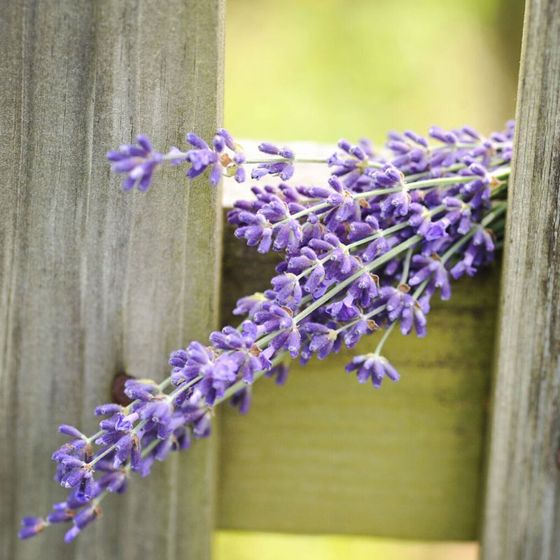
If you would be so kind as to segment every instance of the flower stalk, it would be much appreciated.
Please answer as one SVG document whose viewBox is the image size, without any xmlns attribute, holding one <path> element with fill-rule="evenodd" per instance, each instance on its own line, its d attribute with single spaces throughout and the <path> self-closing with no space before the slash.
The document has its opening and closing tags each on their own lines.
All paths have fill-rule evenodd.
<svg viewBox="0 0 560 560">
<path fill-rule="evenodd" d="M 126 407 L 111 402 L 96 408 L 100 429 L 89 437 L 73 426 L 63 425 L 58 429 L 71 439 L 53 453 L 57 481 L 69 491 L 65 500 L 56 504 L 46 517 L 25 517 L 19 537 L 28 539 L 53 524 L 70 523 L 64 539 L 69 542 L 99 516 L 101 502 L 108 494 L 125 492 L 132 472 L 147 476 L 155 461 L 163 461 L 172 451 L 190 448 L 193 439 L 209 437 L 214 407 L 228 400 L 244 414 L 249 409 L 252 385 L 263 377 L 275 377 L 278 384 L 285 383 L 290 358 L 305 364 L 313 357 L 324 359 L 344 346 L 352 350 L 364 336 L 385 330 L 373 352 L 354 356 L 345 370 L 356 374 L 358 381 L 379 388 L 385 379 L 397 381 L 400 374 L 382 354 L 386 339 L 398 328 L 403 335 L 425 336 L 431 299 L 436 293 L 449 300 L 452 280 L 473 275 L 494 259 L 495 239 L 502 236 L 514 124 L 509 122 L 505 131 L 484 137 L 468 126 L 449 132 L 433 126 L 428 139 L 412 132 L 392 133 L 384 149 L 376 151 L 368 141 L 353 145 L 341 139 L 334 154 L 325 160 L 298 158 L 290 148 L 263 143 L 258 147 L 264 157 L 247 159 L 242 148 L 225 129 L 220 129 L 210 144 L 192 133 L 187 134 L 188 151 L 172 147 L 167 153 L 157 152 L 145 136 L 108 154 L 114 172 L 123 174 L 123 188 L 145 191 L 151 186 L 155 171 L 165 163 L 184 168 L 189 180 L 205 174 L 214 186 L 224 174 L 242 183 L 247 180 L 246 166 L 253 165 L 250 175 L 255 181 L 273 177 L 277 182 L 252 188 L 254 199 L 238 201 L 228 216 L 237 237 L 261 253 L 276 251 L 283 256 L 268 290 L 239 299 L 233 313 L 242 317 L 242 323 L 211 333 L 207 345 L 196 341 L 170 355 L 171 376 L 162 381 L 128 379 L 124 390 L 132 402 Z M 321 185 L 292 185 L 288 182 L 302 160 L 329 167 L 329 182 Z"/>
</svg>

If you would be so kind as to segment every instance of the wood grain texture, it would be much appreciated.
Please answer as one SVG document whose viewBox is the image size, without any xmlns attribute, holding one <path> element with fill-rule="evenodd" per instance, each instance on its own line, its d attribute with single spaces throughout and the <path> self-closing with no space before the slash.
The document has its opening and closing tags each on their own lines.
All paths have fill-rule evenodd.
<svg viewBox="0 0 560 560">
<path fill-rule="evenodd" d="M 517 109 L 517 128 L 506 234 L 500 328 L 498 344 L 492 427 L 489 436 L 490 442 L 482 552 L 484 560 L 552 560 L 560 557 L 560 211 L 560 2 L 556 0 L 532 0 L 527 2 Z"/>
<path fill-rule="evenodd" d="M 183 134 L 190 128 L 209 138 L 222 118 L 223 1 L 219 0 L 102 0 L 95 2 L 81 0 L 2 2 L 0 9 L 1 174 L 0 209 L 0 558 L 14 560 L 43 558 L 208 559 L 213 508 L 211 443 L 200 443 L 193 452 L 158 465 L 150 479 L 133 481 L 127 497 L 108 497 L 104 516 L 72 545 L 62 543 L 62 529 L 51 529 L 34 541 L 18 542 L 16 535 L 21 515 L 48 513 L 51 502 L 63 500 L 64 492 L 52 480 L 51 452 L 63 441 L 55 426 L 64 421 L 94 431 L 93 406 L 110 398 L 111 379 L 119 371 L 160 379 L 167 374 L 167 352 L 194 338 L 205 336 L 216 320 L 219 259 L 219 192 L 201 186 L 189 188 L 180 172 L 163 173 L 150 193 L 122 193 L 118 180 L 110 175 L 104 152 L 144 131 L 158 147 L 183 142 Z"/>
<path fill-rule="evenodd" d="M 266 378 L 254 386 L 253 408 L 245 418 L 229 407 L 222 412 L 220 460 L 218 528 L 228 529 L 296 533 L 358 534 L 402 538 L 449 540 L 476 539 L 479 512 L 482 456 L 497 302 L 497 273 L 493 269 L 472 280 L 456 282 L 451 302 L 436 302 L 428 320 L 428 338 L 404 337 L 397 333 L 389 339 L 386 353 L 404 376 L 398 384 L 386 383 L 380 391 L 360 384 L 343 370 L 351 354 L 348 350 L 323 362 L 311 362 L 305 368 L 294 366 L 286 386 L 278 387 Z M 235 320 L 229 314 L 237 297 L 267 288 L 274 263 L 270 256 L 260 257 L 227 232 L 224 244 L 223 320 Z M 372 350 L 375 338 L 365 339 L 352 354 Z"/>
</svg>

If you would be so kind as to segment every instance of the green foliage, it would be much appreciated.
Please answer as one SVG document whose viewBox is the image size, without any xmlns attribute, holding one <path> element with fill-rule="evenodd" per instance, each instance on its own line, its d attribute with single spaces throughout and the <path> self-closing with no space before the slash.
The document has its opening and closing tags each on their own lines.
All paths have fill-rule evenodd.
<svg viewBox="0 0 560 560">
<path fill-rule="evenodd" d="M 228 6 L 226 60 L 226 124 L 239 137 L 333 141 L 344 135 L 354 140 L 366 134 L 381 142 L 385 130 L 411 128 L 423 131 L 433 122 L 445 127 L 469 123 L 483 130 L 497 128 L 513 114 L 515 92 L 511 64 L 504 64 L 504 49 L 495 48 L 501 39 L 496 23 L 499 1 L 449 2 L 442 0 L 415 1 L 327 0 L 306 0 L 262 1 L 231 0 Z M 510 50 L 505 56 L 517 60 L 517 53 Z"/>
</svg>

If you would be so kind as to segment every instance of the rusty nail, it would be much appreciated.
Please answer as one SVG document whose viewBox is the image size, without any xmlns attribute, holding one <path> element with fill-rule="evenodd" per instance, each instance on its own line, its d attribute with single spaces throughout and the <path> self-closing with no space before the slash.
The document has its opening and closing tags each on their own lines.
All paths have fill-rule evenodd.
<svg viewBox="0 0 560 560">
<path fill-rule="evenodd" d="M 111 388 L 111 396 L 112 402 L 125 406 L 131 403 L 132 401 L 126 394 L 124 391 L 125 387 L 125 384 L 128 379 L 133 379 L 133 377 L 125 372 L 119 372 L 114 376 Z"/>
</svg>

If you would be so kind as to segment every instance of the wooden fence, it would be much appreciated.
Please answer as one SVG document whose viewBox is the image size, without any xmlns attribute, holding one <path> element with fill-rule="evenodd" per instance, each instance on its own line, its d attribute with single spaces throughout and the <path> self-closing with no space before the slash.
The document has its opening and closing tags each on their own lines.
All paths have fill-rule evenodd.
<svg viewBox="0 0 560 560">
<path fill-rule="evenodd" d="M 221 415 L 219 435 L 159 467 L 149 481 L 135 482 L 128 496 L 111 501 L 103 520 L 68 547 L 54 530 L 26 544 L 16 541 L 17 526 L 22 515 L 41 512 L 60 496 L 48 457 L 60 441 L 52 427 L 65 420 L 92 430 L 91 408 L 110 397 L 112 381 L 118 372 L 164 377 L 167 352 L 191 339 L 203 337 L 217 324 L 219 271 L 222 257 L 220 192 L 204 188 L 176 189 L 170 175 L 159 176 L 160 187 L 143 196 L 120 195 L 116 179 L 109 176 L 104 151 L 141 131 L 149 131 L 159 146 L 178 143 L 185 130 L 194 129 L 208 138 L 222 119 L 223 2 L 219 0 L 99 0 L 23 0 L 0 5 L 0 54 L 0 170 L 5 181 L 0 196 L 0 558 L 19 560 L 37 558 L 209 558 L 212 527 L 291 532 L 364 534 L 421 539 L 481 539 L 484 560 L 554 560 L 560 550 L 560 0 L 530 0 L 526 10 L 517 117 L 516 150 L 510 196 L 500 298 L 497 268 L 456 285 L 452 302 L 434 307 L 427 340 L 396 338 L 388 347 L 407 375 L 403 382 L 376 393 L 350 382 L 341 372 L 344 356 L 332 358 L 320 367 L 294 368 L 289 384 L 279 389 L 264 381 L 255 386 L 254 408 L 247 419 L 226 409 Z M 224 322 L 236 296 L 264 286 L 273 264 L 270 257 L 259 259 L 227 234 L 223 246 L 222 303 Z M 495 384 L 490 388 L 493 347 L 496 355 Z"/>
<path fill-rule="evenodd" d="M 48 531 L 37 540 L 17 542 L 20 516 L 47 512 L 50 504 L 61 499 L 48 456 L 61 442 L 55 426 L 66 421 L 94 431 L 93 407 L 110 399 L 113 376 L 124 370 L 133 375 L 162 377 L 167 374 L 166 355 L 189 339 L 204 337 L 216 326 L 221 214 L 218 192 L 205 188 L 177 189 L 174 177 L 163 174 L 160 187 L 142 197 L 126 196 L 108 170 L 105 151 L 147 129 L 159 146 L 183 142 L 184 130 L 195 129 L 205 136 L 212 135 L 222 118 L 223 3 L 216 0 L 99 0 L 23 0 L 1 3 L 0 70 L 1 174 L 4 186 L 0 191 L 1 232 L 0 319 L 1 360 L 0 381 L 0 558 L 8 560 L 47 558 L 190 558 L 208 558 L 213 515 L 213 441 L 203 442 L 190 453 L 176 457 L 105 510 L 105 519 L 71 546 L 63 544 L 60 531 Z"/>
</svg>

